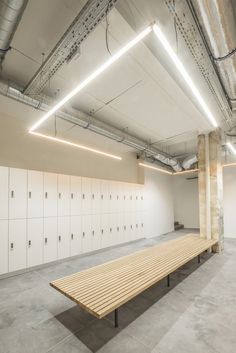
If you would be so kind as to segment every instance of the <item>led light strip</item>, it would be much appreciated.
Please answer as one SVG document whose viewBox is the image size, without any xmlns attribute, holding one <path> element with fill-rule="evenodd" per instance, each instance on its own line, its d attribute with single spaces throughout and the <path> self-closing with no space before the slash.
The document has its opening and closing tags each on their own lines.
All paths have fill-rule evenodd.
<svg viewBox="0 0 236 353">
<path fill-rule="evenodd" d="M 192 80 L 190 76 L 177 56 L 174 51 L 159 27 L 155 23 L 153 26 L 153 30 L 155 34 L 168 54 L 178 70 L 191 90 L 197 100 L 205 113 L 209 121 L 212 125 L 213 127 L 217 128 L 218 124 L 215 119 L 201 95 L 199 91 Z"/>
<path fill-rule="evenodd" d="M 91 82 L 100 75 L 114 63 L 149 34 L 152 30 L 152 26 L 150 26 L 145 29 L 132 40 L 128 43 L 102 65 L 91 74 L 83 81 L 78 85 L 68 94 L 60 101 L 50 110 L 38 121 L 30 128 L 30 132 L 33 132 L 35 130 L 44 122 L 58 110 L 84 88 Z"/>
<path fill-rule="evenodd" d="M 195 169 L 191 169 L 185 170 L 178 172 L 174 172 L 173 175 L 178 175 L 182 174 L 191 173 L 197 172 L 200 170 L 197 168 Z"/>
<path fill-rule="evenodd" d="M 59 142 L 64 144 L 84 150 L 92 152 L 100 155 L 112 158 L 118 160 L 122 160 L 122 158 L 118 156 L 101 151 L 90 147 L 74 143 L 60 138 L 53 137 L 48 135 L 35 132 L 31 131 L 30 133 L 33 135 L 50 140 L 51 141 Z"/>
<path fill-rule="evenodd" d="M 139 163 L 140 166 L 151 169 L 167 174 L 172 175 L 173 173 L 164 169 L 152 166 L 148 164 L 143 163 Z"/>
</svg>

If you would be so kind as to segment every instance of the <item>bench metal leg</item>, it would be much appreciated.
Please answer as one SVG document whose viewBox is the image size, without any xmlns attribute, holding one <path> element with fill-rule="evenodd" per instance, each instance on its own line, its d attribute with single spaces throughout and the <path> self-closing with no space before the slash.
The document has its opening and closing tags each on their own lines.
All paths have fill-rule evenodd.
<svg viewBox="0 0 236 353">
<path fill-rule="evenodd" d="M 115 326 L 117 329 L 118 325 L 118 309 L 115 309 L 114 314 Z"/>
<path fill-rule="evenodd" d="M 198 263 L 200 263 L 200 253 L 198 256 Z"/>
<path fill-rule="evenodd" d="M 168 275 L 167 278 L 167 286 L 170 287 L 170 275 Z"/>
</svg>

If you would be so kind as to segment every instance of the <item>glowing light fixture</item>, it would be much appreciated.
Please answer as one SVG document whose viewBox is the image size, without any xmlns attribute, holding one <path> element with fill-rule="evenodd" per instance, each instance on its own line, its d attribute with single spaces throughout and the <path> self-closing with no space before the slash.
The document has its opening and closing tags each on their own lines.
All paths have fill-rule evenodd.
<svg viewBox="0 0 236 353">
<path fill-rule="evenodd" d="M 223 165 L 223 167 L 225 167 L 236 166 L 236 162 L 234 163 L 228 163 Z"/>
<path fill-rule="evenodd" d="M 233 143 L 227 142 L 227 146 L 229 147 L 230 151 L 236 155 L 236 150 L 235 147 L 231 144 Z"/>
<path fill-rule="evenodd" d="M 143 163 L 139 163 L 140 166 L 151 169 L 164 173 L 172 175 L 173 173 L 164 169 L 152 166 L 148 164 Z"/>
<path fill-rule="evenodd" d="M 137 44 L 152 31 L 152 26 L 150 26 L 145 29 L 133 39 L 129 42 L 123 47 L 115 54 L 112 56 L 102 65 L 89 75 L 85 80 L 80 83 L 69 93 L 61 100 L 51 109 L 40 119 L 30 128 L 30 132 L 33 132 L 35 130 L 44 122 L 51 116 L 71 99 L 91 82 L 104 72 L 107 69 L 115 62 L 119 59 L 132 48 Z"/>
<path fill-rule="evenodd" d="M 190 173 L 197 172 L 200 170 L 197 168 L 195 169 L 184 170 L 179 172 L 174 172 L 173 175 L 185 174 Z"/>
<path fill-rule="evenodd" d="M 30 133 L 36 136 L 50 140 L 55 142 L 59 142 L 64 144 L 84 150 L 92 152 L 100 155 L 118 160 L 122 160 L 122 158 L 118 156 L 101 151 L 84 145 L 82 145 L 75 143 L 59 138 L 48 135 L 30 131 Z"/>
<path fill-rule="evenodd" d="M 177 56 L 166 38 L 161 30 L 157 24 L 153 24 L 153 30 L 155 34 L 170 57 L 175 66 L 180 73 L 190 89 L 202 108 L 206 115 L 206 116 L 213 127 L 217 128 L 219 126 L 218 125 L 213 115 L 210 111 L 207 105 L 193 81 L 182 63 Z"/>
</svg>

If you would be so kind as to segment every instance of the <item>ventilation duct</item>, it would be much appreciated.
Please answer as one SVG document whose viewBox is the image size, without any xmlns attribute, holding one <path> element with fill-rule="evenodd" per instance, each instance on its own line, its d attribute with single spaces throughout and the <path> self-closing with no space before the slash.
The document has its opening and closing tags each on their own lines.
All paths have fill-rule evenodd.
<svg viewBox="0 0 236 353">
<path fill-rule="evenodd" d="M 185 158 L 182 163 L 182 167 L 186 170 L 190 169 L 192 165 L 198 162 L 198 158 L 196 154 L 192 154 L 194 155 L 191 155 Z"/>
<path fill-rule="evenodd" d="M 229 99 L 231 100 L 233 108 L 236 109 L 236 23 L 233 5 L 231 0 L 191 0 L 192 6 L 194 7 L 197 17 L 202 28 L 212 54 L 212 56 L 220 75 Z"/>
<path fill-rule="evenodd" d="M 16 29 L 27 4 L 28 0 L 10 0 L 6 1 L 0 1 L 0 64 L 2 63 L 7 52 L 10 48 L 10 44 Z"/>
<path fill-rule="evenodd" d="M 180 164 L 177 160 L 178 159 L 173 158 L 169 158 L 165 156 L 162 155 L 162 154 L 158 154 L 153 157 L 157 159 L 157 160 L 162 162 L 162 163 L 172 167 L 175 172 L 179 172 L 182 171 L 182 168 Z"/>
</svg>

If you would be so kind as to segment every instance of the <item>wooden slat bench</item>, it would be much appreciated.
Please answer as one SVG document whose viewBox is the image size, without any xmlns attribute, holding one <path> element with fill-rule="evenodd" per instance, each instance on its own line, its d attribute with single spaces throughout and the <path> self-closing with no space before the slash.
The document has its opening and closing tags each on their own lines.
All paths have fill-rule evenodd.
<svg viewBox="0 0 236 353">
<path fill-rule="evenodd" d="M 51 286 L 78 304 L 94 316 L 100 319 L 115 310 L 115 326 L 118 327 L 118 308 L 165 277 L 166 277 L 169 285 L 169 275 L 195 257 L 200 261 L 200 254 L 218 242 L 215 240 L 206 240 L 192 234 L 184 236 L 132 254 L 74 274 L 68 276 L 51 282 Z"/>
</svg>

